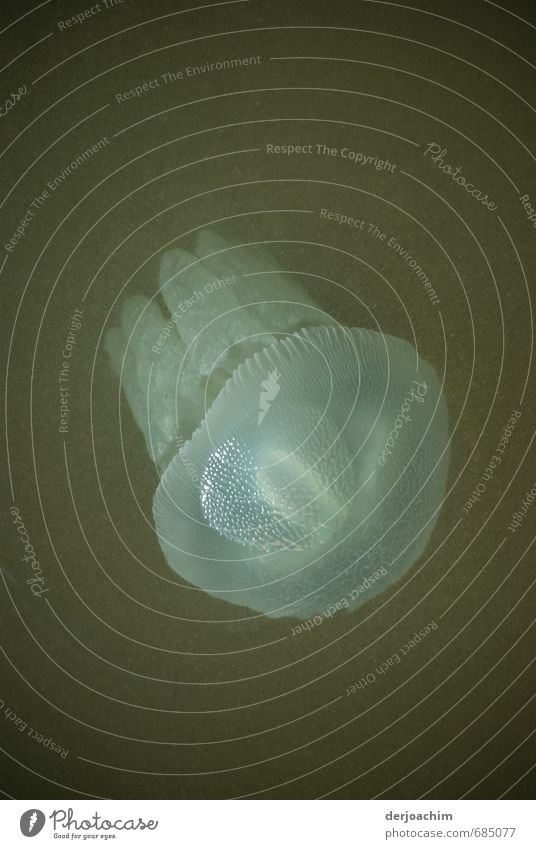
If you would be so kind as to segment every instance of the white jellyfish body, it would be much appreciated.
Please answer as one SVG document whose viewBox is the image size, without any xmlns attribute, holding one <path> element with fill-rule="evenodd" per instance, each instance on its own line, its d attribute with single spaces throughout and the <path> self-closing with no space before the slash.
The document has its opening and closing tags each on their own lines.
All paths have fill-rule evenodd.
<svg viewBox="0 0 536 849">
<path fill-rule="evenodd" d="M 106 345 L 148 449 L 163 473 L 152 503 L 157 535 L 167 563 L 187 581 L 211 595 L 269 616 L 305 619 L 330 609 L 353 609 L 400 578 L 425 550 L 443 501 L 449 462 L 447 408 L 435 370 L 406 341 L 373 331 L 339 326 L 322 312 L 298 285 L 285 276 L 270 257 L 248 248 L 235 248 L 209 231 L 200 235 L 194 255 L 178 250 L 167 252 L 161 263 L 160 289 L 172 317 L 167 322 L 156 304 L 135 296 L 123 305 L 121 327 L 108 331 Z"/>
</svg>

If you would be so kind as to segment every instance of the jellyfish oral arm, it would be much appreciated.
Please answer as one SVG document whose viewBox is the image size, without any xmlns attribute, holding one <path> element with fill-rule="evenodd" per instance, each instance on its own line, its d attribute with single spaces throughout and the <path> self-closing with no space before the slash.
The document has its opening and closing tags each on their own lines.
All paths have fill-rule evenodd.
<svg viewBox="0 0 536 849">
<path fill-rule="evenodd" d="M 204 418 L 215 397 L 240 363 L 284 335 L 292 333 L 301 327 L 325 323 L 329 320 L 295 281 L 281 271 L 276 261 L 262 247 L 236 247 L 211 231 L 200 231 L 193 254 L 179 248 L 167 251 L 161 259 L 159 281 L 152 298 L 136 295 L 128 296 L 120 309 L 120 325 L 107 330 L 105 345 L 112 367 L 118 376 L 132 414 L 145 439 L 147 452 L 162 471 Z"/>
</svg>

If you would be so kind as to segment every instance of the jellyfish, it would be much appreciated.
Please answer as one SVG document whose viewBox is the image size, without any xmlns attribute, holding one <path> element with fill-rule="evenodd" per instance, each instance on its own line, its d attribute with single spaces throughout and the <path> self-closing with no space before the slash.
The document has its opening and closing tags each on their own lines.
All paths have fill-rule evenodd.
<svg viewBox="0 0 536 849">
<path fill-rule="evenodd" d="M 198 233 L 193 253 L 175 247 L 162 255 L 158 285 L 152 298 L 129 295 L 120 308 L 120 325 L 107 330 L 105 347 L 160 479 L 153 498 L 154 529 L 167 564 L 186 582 L 214 597 L 268 617 L 306 620 L 330 611 L 352 611 L 400 579 L 425 551 L 444 500 L 449 460 L 448 414 L 445 398 L 435 370 L 409 342 L 377 330 L 342 326 L 317 305 L 301 286 L 261 245 L 234 245 L 211 230 Z"/>
</svg>

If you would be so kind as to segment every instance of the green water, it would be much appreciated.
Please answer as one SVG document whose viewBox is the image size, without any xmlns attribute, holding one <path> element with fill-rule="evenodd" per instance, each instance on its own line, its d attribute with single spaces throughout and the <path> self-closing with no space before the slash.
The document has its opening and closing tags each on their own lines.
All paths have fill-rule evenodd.
<svg viewBox="0 0 536 849">
<path fill-rule="evenodd" d="M 181 13 L 178 3 L 121 4 L 64 27 L 58 25 L 87 7 L 71 3 L 22 4 L 13 0 L 2 5 L 3 26 L 30 12 L 4 33 L 2 104 L 24 84 L 27 89 L 2 119 L 3 259 L 2 273 L 6 399 L 1 669 L 2 793 L 19 798 L 212 798 L 244 796 L 267 798 L 530 797 L 532 658 L 534 516 L 526 495 L 534 485 L 534 384 L 531 364 L 536 233 L 527 204 L 536 206 L 534 142 L 534 13 L 523 4 L 419 2 L 415 9 L 382 2 L 232 3 Z M 266 241 L 281 264 L 327 312 L 343 324 L 381 329 L 412 342 L 443 379 L 452 437 L 449 491 L 426 553 L 400 582 L 349 616 L 343 611 L 294 636 L 295 620 L 272 620 L 212 598 L 171 573 L 153 532 L 152 499 L 159 480 L 101 345 L 127 294 L 154 294 L 161 254 L 171 245 L 191 247 L 196 231 L 208 225 L 235 242 Z M 474 197 L 442 165 L 462 173 L 481 195 Z M 513 410 L 521 414 L 502 443 Z M 290 155 L 272 147 L 302 146 Z M 355 219 L 343 224 L 328 212 Z"/>
</svg>

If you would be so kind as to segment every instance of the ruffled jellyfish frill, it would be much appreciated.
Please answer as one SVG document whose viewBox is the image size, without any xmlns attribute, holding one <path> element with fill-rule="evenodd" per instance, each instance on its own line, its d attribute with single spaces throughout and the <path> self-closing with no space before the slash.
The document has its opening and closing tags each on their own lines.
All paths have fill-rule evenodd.
<svg viewBox="0 0 536 849">
<path fill-rule="evenodd" d="M 255 247 L 234 246 L 207 230 L 199 235 L 194 254 L 177 249 L 162 256 L 159 290 L 171 317 L 164 316 L 157 303 L 137 295 L 127 298 L 121 310 L 121 326 L 107 331 L 106 346 L 150 455 L 162 473 L 152 504 L 156 530 L 167 563 L 189 583 L 220 599 L 272 617 L 310 618 L 327 610 L 352 610 L 399 579 L 425 551 L 444 498 L 449 459 L 447 408 L 435 370 L 406 341 L 371 330 L 342 327 L 323 312 L 269 254 Z"/>
</svg>

